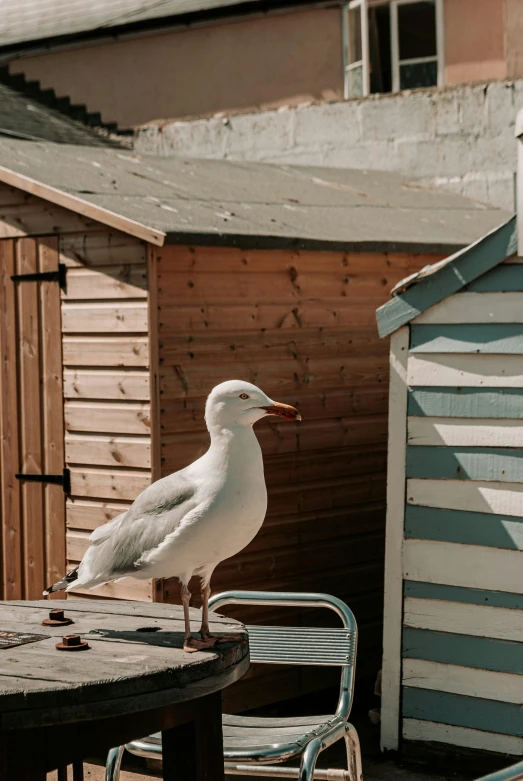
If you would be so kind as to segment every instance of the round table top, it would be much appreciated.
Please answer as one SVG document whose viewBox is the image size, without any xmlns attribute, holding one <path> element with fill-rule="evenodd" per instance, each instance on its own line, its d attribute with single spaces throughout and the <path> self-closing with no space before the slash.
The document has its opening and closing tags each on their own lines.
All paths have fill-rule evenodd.
<svg viewBox="0 0 523 781">
<path fill-rule="evenodd" d="M 249 667 L 247 635 L 242 625 L 230 619 L 210 613 L 210 629 L 217 633 L 245 633 L 245 642 L 223 643 L 210 650 L 188 654 L 183 651 L 183 612 L 181 607 L 167 604 L 74 599 L 70 600 L 13 601 L 0 602 L 0 729 L 5 730 L 74 722 L 134 713 L 189 700 L 223 689 L 241 677 Z M 90 649 L 72 652 L 55 649 L 64 635 L 76 634 L 88 642 Z M 47 619 L 50 609 L 63 609 L 75 623 L 64 627 L 42 626 L 42 620 Z M 193 630 L 199 627 L 201 611 L 191 610 Z"/>
</svg>

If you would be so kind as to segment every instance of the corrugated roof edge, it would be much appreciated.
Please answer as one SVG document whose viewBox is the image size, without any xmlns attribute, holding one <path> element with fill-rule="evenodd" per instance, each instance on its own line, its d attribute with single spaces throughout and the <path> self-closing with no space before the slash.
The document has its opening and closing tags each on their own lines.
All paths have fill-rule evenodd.
<svg viewBox="0 0 523 781">
<path fill-rule="evenodd" d="M 159 246 L 163 246 L 165 239 L 165 232 L 150 227 L 84 200 L 64 190 L 60 190 L 7 168 L 0 166 L 0 182 L 20 189 L 25 192 L 75 212 L 86 217 Z"/>
<path fill-rule="evenodd" d="M 393 290 L 403 290 L 378 309 L 376 314 L 379 334 L 382 337 L 389 335 L 447 297 L 457 292 L 466 285 L 484 274 L 507 258 L 517 252 L 517 225 L 515 216 L 475 242 L 433 266 L 426 267 L 416 274 L 406 278 L 396 286 Z"/>
</svg>

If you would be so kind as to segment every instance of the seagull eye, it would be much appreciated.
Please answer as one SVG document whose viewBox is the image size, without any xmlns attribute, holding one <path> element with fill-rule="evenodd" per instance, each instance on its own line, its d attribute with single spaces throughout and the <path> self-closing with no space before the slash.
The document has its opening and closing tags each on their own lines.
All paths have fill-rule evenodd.
<svg viewBox="0 0 523 781">
<path fill-rule="evenodd" d="M 249 395 L 245 393 L 241 393 L 243 394 L 240 394 L 239 398 L 243 400 L 249 399 Z"/>
</svg>

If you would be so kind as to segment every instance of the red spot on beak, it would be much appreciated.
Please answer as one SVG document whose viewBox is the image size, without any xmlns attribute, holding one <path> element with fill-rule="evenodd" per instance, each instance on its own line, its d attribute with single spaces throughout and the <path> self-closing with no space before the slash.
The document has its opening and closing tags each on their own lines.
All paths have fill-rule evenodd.
<svg viewBox="0 0 523 781">
<path fill-rule="evenodd" d="M 273 405 L 261 407 L 261 409 L 265 410 L 268 415 L 276 415 L 288 420 L 300 421 L 302 420 L 301 415 L 297 409 L 289 405 L 277 402 Z"/>
</svg>

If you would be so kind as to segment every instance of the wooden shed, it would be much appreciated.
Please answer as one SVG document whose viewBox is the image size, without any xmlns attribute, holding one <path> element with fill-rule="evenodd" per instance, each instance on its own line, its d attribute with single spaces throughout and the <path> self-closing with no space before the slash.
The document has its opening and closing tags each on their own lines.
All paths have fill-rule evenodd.
<svg viewBox="0 0 523 781">
<path fill-rule="evenodd" d="M 233 378 L 251 380 L 277 399 L 300 407 L 302 424 L 261 423 L 257 430 L 265 455 L 270 508 L 262 531 L 246 550 L 217 568 L 212 588 L 238 587 L 327 591 L 346 599 L 354 609 L 361 628 L 361 669 L 376 673 L 380 656 L 384 529 L 388 351 L 375 332 L 374 311 L 400 278 L 464 245 L 504 220 L 504 213 L 443 192 L 418 187 L 392 174 L 221 162 L 139 157 L 123 150 L 1 140 L 0 149 L 1 322 L 0 327 L 2 598 L 33 598 L 83 557 L 91 531 L 122 511 L 152 481 L 189 463 L 208 447 L 203 418 L 205 396 L 216 383 Z M 310 682 L 305 671 L 291 677 L 275 667 L 261 688 L 255 677 L 244 682 L 237 708 L 296 695 L 307 687 L 324 685 L 318 675 Z M 178 584 L 165 581 L 150 583 L 130 579 L 95 590 L 98 597 L 178 601 Z"/>
<path fill-rule="evenodd" d="M 518 257 L 515 217 L 472 246 L 400 283 L 394 298 L 377 311 L 381 336 L 391 334 L 391 365 L 382 716 L 382 744 L 384 749 L 398 749 L 403 741 L 422 743 L 425 755 L 430 744 L 469 750 L 476 749 L 506 755 L 523 756 L 523 473 L 523 257 Z"/>
</svg>

